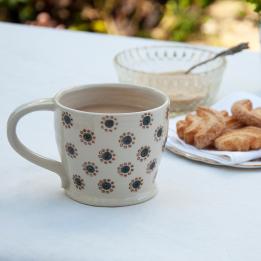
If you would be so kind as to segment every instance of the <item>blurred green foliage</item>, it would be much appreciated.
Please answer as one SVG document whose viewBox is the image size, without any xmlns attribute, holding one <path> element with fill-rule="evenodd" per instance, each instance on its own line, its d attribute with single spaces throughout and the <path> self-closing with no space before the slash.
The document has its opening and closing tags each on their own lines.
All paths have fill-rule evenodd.
<svg viewBox="0 0 261 261">
<path fill-rule="evenodd" d="M 96 32 L 138 36 L 145 37 L 151 37 L 161 39 L 170 39 L 178 41 L 183 41 L 188 40 L 198 33 L 201 25 L 207 19 L 206 12 L 206 7 L 216 0 L 0 0 L 0 20 L 21 23 L 33 24 L 42 26 L 57 27 L 62 27 L 74 30 L 92 31 Z"/>
<path fill-rule="evenodd" d="M 261 15 L 261 0 L 246 0 L 249 2 L 253 4 L 254 4 L 255 8 L 255 11 Z"/>
</svg>

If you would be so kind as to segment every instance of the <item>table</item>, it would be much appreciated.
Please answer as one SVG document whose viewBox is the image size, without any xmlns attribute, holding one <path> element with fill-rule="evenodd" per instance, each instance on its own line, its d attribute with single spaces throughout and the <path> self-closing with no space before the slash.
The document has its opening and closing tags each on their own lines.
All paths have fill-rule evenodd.
<svg viewBox="0 0 261 261">
<path fill-rule="evenodd" d="M 168 152 L 164 153 L 158 177 L 159 194 L 153 199 L 143 204 L 121 208 L 99 208 L 79 204 L 65 197 L 58 178 L 50 172 L 28 162 L 15 153 L 8 144 L 5 132 L 5 127 L 8 116 L 15 107 L 30 100 L 53 96 L 59 89 L 84 83 L 105 82 L 117 82 L 116 74 L 112 65 L 113 56 L 120 50 L 129 47 L 153 44 L 163 44 L 159 41 L 79 32 L 74 32 L 0 23 L 0 123 L 1 171 L 0 194 L 0 260 L 27 260 L 90 260 L 125 261 L 132 260 L 152 261 L 156 260 L 231 261 L 249 260 L 256 261 L 261 259 L 261 170 L 243 170 L 210 166 L 186 160 Z M 230 57 L 220 92 L 219 97 L 236 90 L 246 90 L 261 95 L 261 53 L 246 51 L 236 56 Z M 52 116 L 50 112 L 37 112 L 25 117 L 19 129 L 20 137 L 30 148 L 48 156 L 58 158 L 54 136 Z"/>
</svg>

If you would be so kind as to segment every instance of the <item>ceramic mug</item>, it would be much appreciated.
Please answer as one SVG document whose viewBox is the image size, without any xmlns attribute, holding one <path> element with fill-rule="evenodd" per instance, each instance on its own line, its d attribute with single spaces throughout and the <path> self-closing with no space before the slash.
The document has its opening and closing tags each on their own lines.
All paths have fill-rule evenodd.
<svg viewBox="0 0 261 261">
<path fill-rule="evenodd" d="M 21 156 L 38 165 L 54 172 L 60 176 L 66 195 L 79 202 L 97 206 L 122 206 L 140 203 L 152 198 L 156 193 L 155 179 L 160 160 L 161 153 L 164 148 L 167 136 L 168 122 L 169 98 L 162 92 L 153 88 L 122 84 L 96 84 L 77 87 L 61 91 L 53 98 L 34 101 L 19 107 L 9 116 L 7 133 L 10 144 Z M 61 159 L 61 162 L 46 158 L 31 151 L 17 138 L 16 127 L 19 120 L 25 115 L 31 112 L 44 110 L 53 111 L 55 116 L 55 127 L 56 139 Z M 124 113 L 119 112 L 113 113 L 90 112 L 79 110 L 79 108 L 94 104 L 133 105 L 140 109 L 136 111 Z"/>
</svg>

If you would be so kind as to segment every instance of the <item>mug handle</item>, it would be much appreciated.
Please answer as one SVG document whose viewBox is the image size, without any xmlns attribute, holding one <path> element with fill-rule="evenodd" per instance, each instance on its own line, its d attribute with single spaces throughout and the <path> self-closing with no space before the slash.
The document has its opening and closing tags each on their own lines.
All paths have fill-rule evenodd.
<svg viewBox="0 0 261 261">
<path fill-rule="evenodd" d="M 67 176 L 66 176 L 61 162 L 47 158 L 36 153 L 32 151 L 23 144 L 19 139 L 16 132 L 17 126 L 18 121 L 25 115 L 32 112 L 37 111 L 55 111 L 55 106 L 54 101 L 51 97 L 46 99 L 42 99 L 38 100 L 22 105 L 15 110 L 9 117 L 7 125 L 7 136 L 10 144 L 16 152 L 26 159 L 30 161 L 35 164 L 54 172 L 60 176 L 62 183 L 62 188 L 67 188 L 69 183 Z"/>
</svg>

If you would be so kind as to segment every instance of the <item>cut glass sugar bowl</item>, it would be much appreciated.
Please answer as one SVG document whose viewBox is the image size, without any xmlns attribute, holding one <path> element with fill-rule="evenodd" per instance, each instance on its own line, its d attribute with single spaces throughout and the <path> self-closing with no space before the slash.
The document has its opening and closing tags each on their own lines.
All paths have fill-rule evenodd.
<svg viewBox="0 0 261 261">
<path fill-rule="evenodd" d="M 207 105 L 211 104 L 219 89 L 226 63 L 225 57 L 218 58 L 208 63 L 198 67 L 188 74 L 183 73 L 192 66 L 214 56 L 216 53 L 208 49 L 199 48 L 180 45 L 171 45 L 169 46 L 155 46 L 141 47 L 125 50 L 117 54 L 114 59 L 114 63 L 118 76 L 120 82 L 129 83 L 157 88 L 169 95 L 171 103 L 170 110 L 173 114 L 193 111 L 198 105 Z"/>
</svg>

